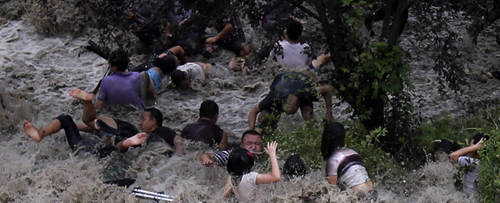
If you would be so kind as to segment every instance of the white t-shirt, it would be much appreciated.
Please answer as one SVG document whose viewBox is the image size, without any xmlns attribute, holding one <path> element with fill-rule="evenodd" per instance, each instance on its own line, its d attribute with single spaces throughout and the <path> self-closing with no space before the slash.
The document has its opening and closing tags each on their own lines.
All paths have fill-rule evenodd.
<svg viewBox="0 0 500 203">
<path fill-rule="evenodd" d="M 258 198 L 256 198 L 256 188 L 257 190 L 256 178 L 258 174 L 257 172 L 250 172 L 250 173 L 243 175 L 240 183 L 236 186 L 235 187 L 231 181 L 231 186 L 235 195 L 238 200 L 238 202 L 246 203 L 253 202 L 257 202 Z"/>
<path fill-rule="evenodd" d="M 468 193 L 479 194 L 481 188 L 479 184 L 479 180 L 477 179 L 479 175 L 479 160 L 477 159 L 465 156 L 460 156 L 458 160 L 459 165 L 462 166 L 470 166 L 475 167 L 469 172 L 464 174 L 463 179 L 463 190 Z"/>
<path fill-rule="evenodd" d="M 275 58 L 277 62 L 282 64 L 290 68 L 297 68 L 307 66 L 309 66 L 311 62 L 309 55 L 311 54 L 311 50 L 310 46 L 306 43 L 300 44 L 302 43 L 292 44 L 287 41 L 280 41 L 274 45 L 274 49 L 271 51 L 270 56 L 271 58 Z M 280 48 L 280 44 L 281 46 L 283 48 Z"/>
<path fill-rule="evenodd" d="M 205 74 L 203 68 L 199 65 L 195 63 L 188 62 L 183 65 L 178 66 L 176 69 L 186 72 L 187 72 L 188 76 L 190 81 L 197 81 L 201 82 L 205 80 Z"/>
</svg>

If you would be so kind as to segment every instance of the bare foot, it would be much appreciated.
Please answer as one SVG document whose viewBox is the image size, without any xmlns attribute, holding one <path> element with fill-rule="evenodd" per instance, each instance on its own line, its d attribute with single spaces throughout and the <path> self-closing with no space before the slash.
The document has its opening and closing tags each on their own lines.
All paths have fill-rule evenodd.
<svg viewBox="0 0 500 203">
<path fill-rule="evenodd" d="M 128 147 L 136 145 L 139 145 L 145 142 L 147 135 L 147 133 L 143 132 L 141 132 L 127 139 L 122 143 L 124 147 Z"/>
<path fill-rule="evenodd" d="M 195 118 L 196 114 L 194 114 L 194 113 L 190 115 L 188 122 L 190 123 L 194 123 L 195 122 Z"/>
<path fill-rule="evenodd" d="M 39 133 L 38 129 L 35 128 L 31 123 L 26 120 L 23 121 L 23 126 L 24 130 L 34 141 L 39 142 L 40 142 L 42 138 L 41 137 Z"/>
<path fill-rule="evenodd" d="M 79 99 L 83 101 L 92 101 L 94 99 L 93 95 L 90 94 L 80 89 L 74 89 L 69 92 L 69 94 L 73 97 Z"/>
</svg>

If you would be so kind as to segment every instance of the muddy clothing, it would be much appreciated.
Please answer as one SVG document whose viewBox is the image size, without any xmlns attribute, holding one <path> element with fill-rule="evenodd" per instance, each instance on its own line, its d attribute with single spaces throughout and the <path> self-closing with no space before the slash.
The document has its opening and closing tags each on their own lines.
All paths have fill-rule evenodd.
<svg viewBox="0 0 500 203">
<path fill-rule="evenodd" d="M 78 129 L 71 116 L 65 114 L 61 114 L 56 118 L 60 121 L 62 129 L 64 129 L 69 146 L 74 151 L 78 150 L 92 153 L 97 155 L 100 157 L 104 157 L 108 155 L 112 152 L 117 150 L 116 145 L 120 142 L 140 132 L 131 124 L 127 122 L 116 119 L 114 119 L 117 124 L 117 128 L 113 130 L 103 130 L 97 131 L 95 135 L 92 136 L 82 137 L 79 132 Z M 101 141 L 103 134 L 110 136 L 112 141 L 108 144 Z"/>
<path fill-rule="evenodd" d="M 458 160 L 459 166 L 464 167 L 472 167 L 466 169 L 467 173 L 464 174 L 463 179 L 463 190 L 468 193 L 475 194 L 479 194 L 481 189 L 478 178 L 479 174 L 479 160 L 477 159 L 465 156 L 460 156 Z"/>
<path fill-rule="evenodd" d="M 203 142 L 210 145 L 212 147 L 217 146 L 221 141 L 223 137 L 223 131 L 218 125 L 214 124 L 209 121 L 200 119 L 197 122 L 189 124 L 183 129 L 181 133 L 181 137 L 187 139 L 195 141 Z"/>
<path fill-rule="evenodd" d="M 160 127 L 159 127 L 152 132 L 147 141 L 148 145 L 149 143 L 158 142 L 165 142 L 172 146 L 176 145 L 175 144 L 174 139 L 175 141 L 176 132 L 167 127 L 162 126 Z"/>
<path fill-rule="evenodd" d="M 117 72 L 103 78 L 99 92 L 98 100 L 104 101 L 108 104 L 113 105 L 124 105 L 131 104 L 136 106 L 141 109 L 145 109 L 146 106 L 139 96 L 140 84 L 141 83 L 140 74 L 136 72 L 119 73 Z"/>
<path fill-rule="evenodd" d="M 251 172 L 247 174 L 244 174 L 241 178 L 241 180 L 238 184 L 235 178 L 236 177 L 231 177 L 231 186 L 235 195 L 238 200 L 238 202 L 259 202 L 257 199 L 256 194 L 257 186 L 256 182 L 256 178 L 258 174 L 257 172 Z"/>
<path fill-rule="evenodd" d="M 177 67 L 176 69 L 179 70 L 186 72 L 191 82 L 203 82 L 205 79 L 205 73 L 202 67 L 199 65 L 198 64 L 189 62 L 183 65 Z"/>
<path fill-rule="evenodd" d="M 288 95 L 292 94 L 298 97 L 299 101 L 299 107 L 303 107 L 308 106 L 313 107 L 313 101 L 319 101 L 316 89 L 311 79 L 306 75 L 302 73 L 292 72 L 294 73 L 284 73 L 276 76 L 270 88 L 270 92 L 269 93 L 264 100 L 259 103 L 259 109 L 262 111 L 266 110 L 267 111 L 275 113 L 279 113 L 283 112 L 282 105 L 282 100 L 286 98 Z"/>
<path fill-rule="evenodd" d="M 326 165 L 326 177 L 337 175 L 338 185 L 341 189 L 351 188 L 356 186 L 370 181 L 367 173 L 362 161 L 357 152 L 351 149 L 347 148 L 343 148 L 333 152 L 333 153 L 329 158 Z"/>
</svg>

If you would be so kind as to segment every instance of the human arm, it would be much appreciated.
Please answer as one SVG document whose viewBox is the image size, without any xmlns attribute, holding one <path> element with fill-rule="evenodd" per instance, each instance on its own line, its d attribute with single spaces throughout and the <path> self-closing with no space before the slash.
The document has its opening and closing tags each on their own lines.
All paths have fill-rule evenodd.
<svg viewBox="0 0 500 203">
<path fill-rule="evenodd" d="M 207 167 L 216 168 L 216 164 L 214 162 L 214 158 L 213 153 L 205 153 L 201 155 L 200 154 L 199 160 L 201 161 L 202 165 L 203 165 Z"/>
<path fill-rule="evenodd" d="M 230 133 L 229 131 L 223 130 L 223 134 L 222 132 L 223 135 L 220 143 L 219 144 L 219 150 L 227 150 L 228 148 L 228 133 Z"/>
<path fill-rule="evenodd" d="M 250 110 L 248 119 L 249 129 L 254 129 L 256 120 L 257 118 L 258 113 L 261 112 L 260 107 L 259 109 L 259 104 L 257 104 Z"/>
<path fill-rule="evenodd" d="M 209 44 L 215 43 L 216 42 L 221 38 L 225 36 L 230 33 L 230 32 L 234 30 L 234 27 L 232 23 L 226 23 L 224 27 L 216 36 L 206 39 L 206 43 Z"/>
<path fill-rule="evenodd" d="M 223 197 L 228 198 L 229 198 L 231 194 L 233 191 L 232 187 L 231 186 L 231 176 L 228 176 L 225 186 L 224 193 L 223 192 Z"/>
<path fill-rule="evenodd" d="M 482 148 L 483 144 L 484 138 L 481 138 L 481 140 L 475 144 L 472 144 L 471 142 L 471 146 L 463 148 L 460 149 L 450 154 L 450 158 L 455 161 L 458 161 L 459 157 L 467 154 L 473 152 L 475 152 Z"/>
<path fill-rule="evenodd" d="M 277 160 L 276 153 L 276 149 L 278 145 L 279 144 L 275 141 L 272 142 L 267 144 L 266 152 L 269 154 L 272 168 L 271 174 L 258 174 L 256 178 L 256 184 L 264 184 L 268 183 L 279 182 L 281 179 L 281 175 L 279 166 Z"/>
<path fill-rule="evenodd" d="M 338 176 L 336 175 L 332 175 L 328 176 L 328 181 L 330 184 L 337 185 L 337 180 Z"/>
<path fill-rule="evenodd" d="M 189 60 L 185 51 L 181 46 L 175 46 L 169 49 L 169 51 L 171 51 L 181 62 L 181 64 L 185 64 L 185 63 L 189 62 Z M 161 56 L 160 54 L 159 58 Z"/>
<path fill-rule="evenodd" d="M 333 87 L 329 85 L 324 86 L 316 87 L 316 90 L 324 97 L 326 105 L 326 111 L 325 118 L 327 122 L 331 122 L 333 120 L 332 105 L 332 97 Z"/>
</svg>

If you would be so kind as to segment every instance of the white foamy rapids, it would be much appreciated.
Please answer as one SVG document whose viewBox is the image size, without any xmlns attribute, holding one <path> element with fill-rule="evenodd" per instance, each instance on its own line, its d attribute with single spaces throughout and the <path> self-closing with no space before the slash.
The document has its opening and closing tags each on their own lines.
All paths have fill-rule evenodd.
<svg viewBox="0 0 500 203">
<path fill-rule="evenodd" d="M 225 202 L 221 195 L 228 173 L 222 168 L 213 169 L 202 166 L 198 160 L 199 154 L 210 150 L 191 147 L 184 156 L 170 156 L 166 147 L 135 148 L 124 154 L 114 153 L 108 157 L 101 159 L 92 156 L 76 155 L 72 153 L 62 131 L 48 137 L 37 143 L 24 133 L 21 123 L 23 119 L 29 119 L 35 127 L 43 127 L 56 116 L 62 113 L 72 115 L 77 122 L 81 119 L 82 104 L 69 96 L 68 92 L 75 87 L 91 92 L 104 73 L 108 63 L 93 53 L 85 52 L 83 48 L 89 38 L 44 38 L 36 34 L 31 26 L 19 21 L 12 21 L 0 28 L 0 63 L 2 67 L 0 74 L 1 93 L 0 120 L 1 124 L 0 153 L 2 160 L 0 167 L 0 202 L 152 202 L 144 199 L 136 198 L 131 192 L 133 187 L 141 186 L 144 190 L 164 192 L 175 197 L 175 202 Z M 197 91 L 186 91 L 170 90 L 160 95 L 155 106 L 164 113 L 166 126 L 178 130 L 182 129 L 192 113 L 197 114 L 202 101 L 208 99 L 216 101 L 220 107 L 219 125 L 230 130 L 238 137 L 247 127 L 246 122 L 249 110 L 267 93 L 273 74 L 271 65 L 261 67 L 253 74 L 246 77 L 228 70 L 226 65 L 231 55 L 226 52 L 219 57 L 209 82 L 204 85 L 196 87 Z M 389 181 L 383 183 L 375 182 L 381 200 L 388 202 L 475 202 L 477 198 L 468 196 L 453 187 L 452 174 L 457 170 L 450 162 L 430 163 L 399 182 Z M 260 196 L 264 202 L 357 202 L 356 197 L 349 191 L 342 192 L 337 188 L 328 184 L 324 176 L 324 171 L 314 171 L 302 178 L 262 186 Z M 110 172 L 121 174 L 123 178 L 136 178 L 137 182 L 128 188 L 105 184 Z M 109 113 L 114 117 L 134 123 L 139 121 L 139 111 L 119 114 Z M 302 121 L 298 115 L 287 116 L 292 123 Z M 345 106 L 334 108 L 334 115 L 338 118 Z M 254 89 L 242 90 L 244 86 L 258 84 Z M 315 116 L 322 116 L 324 111 L 316 111 Z M 232 142 L 238 142 L 238 138 L 231 138 Z M 323 100 L 316 107 L 324 106 Z M 379 173 L 370 175 L 378 178 Z M 139 64 L 140 60 L 132 63 Z"/>
</svg>

